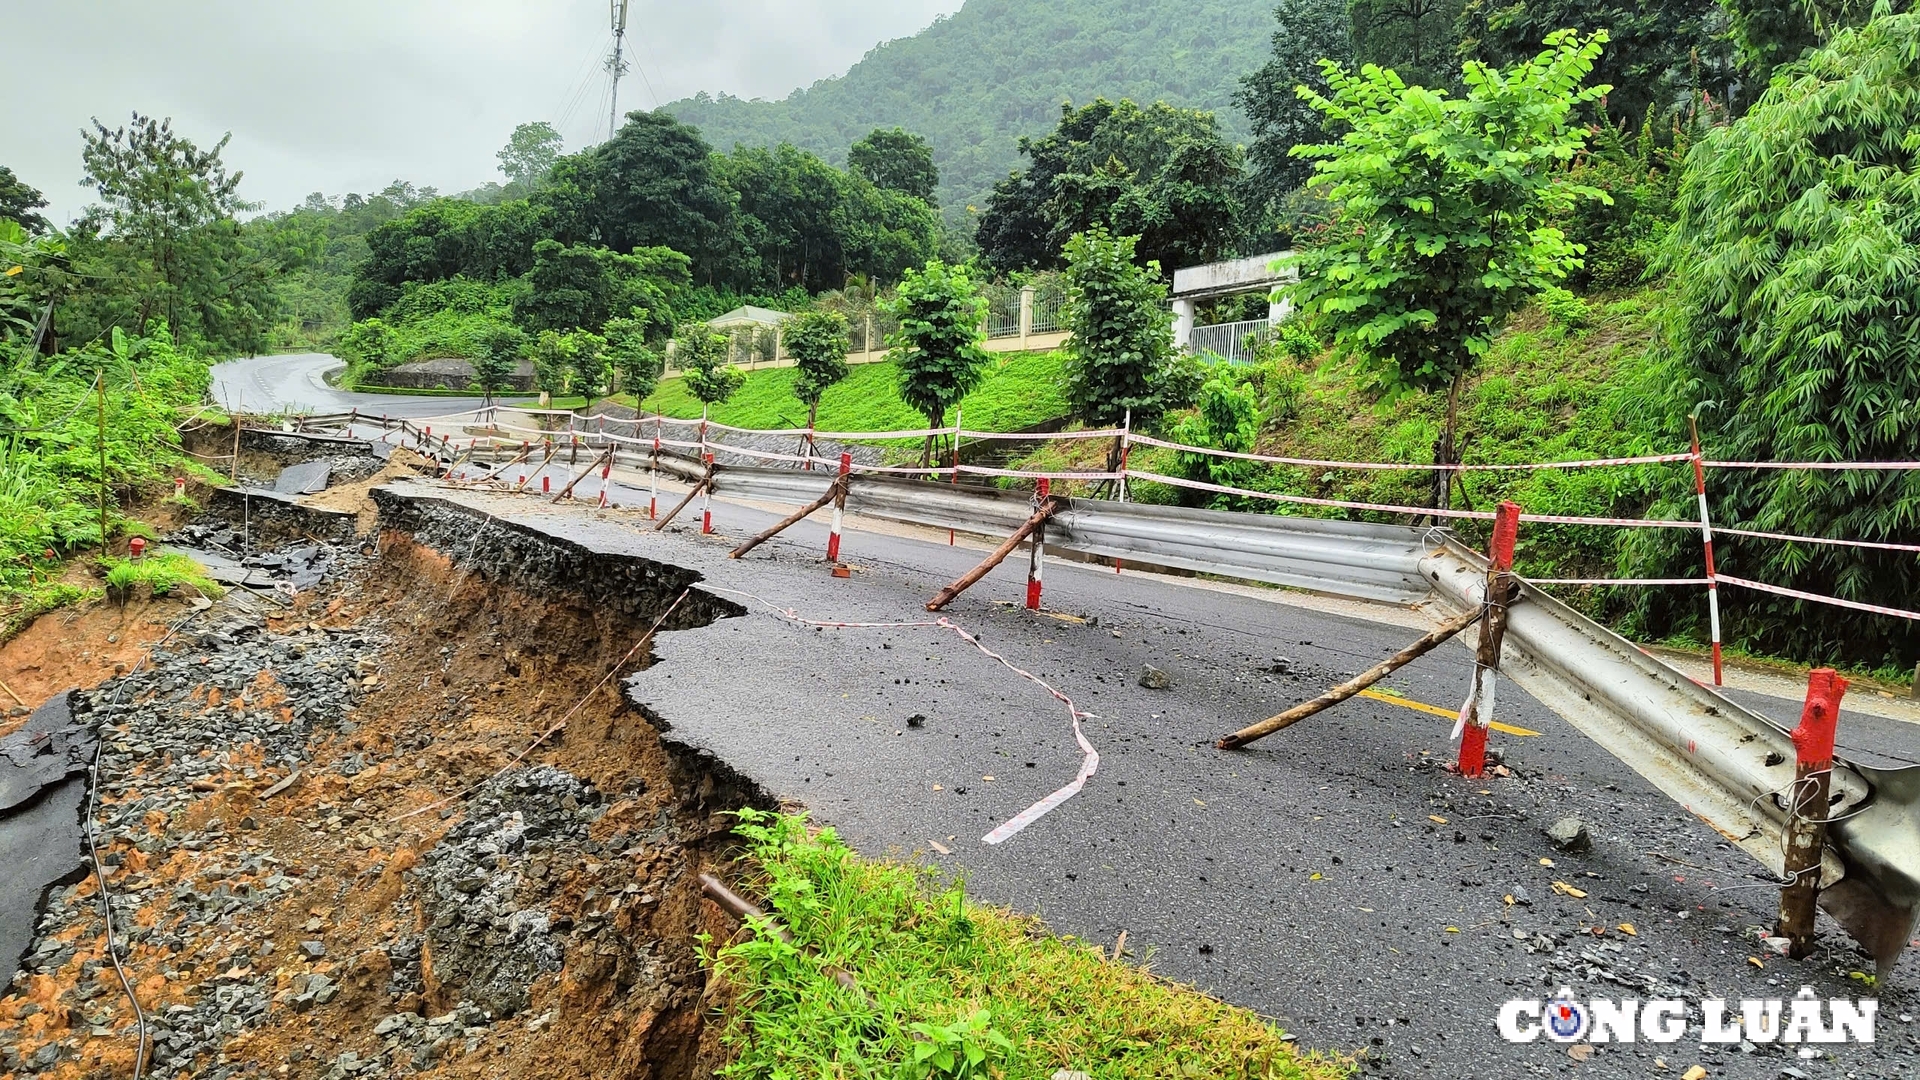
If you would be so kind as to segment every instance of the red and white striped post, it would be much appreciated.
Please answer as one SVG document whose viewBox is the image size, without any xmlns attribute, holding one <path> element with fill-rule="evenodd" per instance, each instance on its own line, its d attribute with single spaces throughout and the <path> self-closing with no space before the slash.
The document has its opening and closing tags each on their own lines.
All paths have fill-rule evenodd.
<svg viewBox="0 0 1920 1080">
<path fill-rule="evenodd" d="M 839 558 L 845 500 L 845 492 L 850 472 L 851 456 L 849 452 L 843 452 L 840 457 L 838 480 L 841 488 L 834 501 L 827 548 L 827 561 L 831 564 L 838 564 Z"/>
<path fill-rule="evenodd" d="M 1044 557 L 1044 540 L 1045 524 L 1043 521 L 1033 532 L 1030 538 L 1030 561 L 1025 608 L 1031 611 L 1040 611 Z M 1041 477 L 1036 482 L 1036 505 L 1042 504 L 1050 497 L 1050 478 Z"/>
<path fill-rule="evenodd" d="M 1120 440 L 1119 477 L 1116 483 L 1119 502 L 1124 503 L 1128 501 L 1127 478 L 1127 468 L 1130 452 L 1131 407 L 1125 412 Z M 1116 557 L 1114 561 L 1115 574 L 1121 574 L 1124 560 Z"/>
<path fill-rule="evenodd" d="M 957 485 L 960 461 L 960 432 L 962 428 L 962 407 L 956 404 L 956 416 L 953 440 L 953 470 L 950 476 L 950 484 Z M 954 546 L 956 542 L 955 529 L 949 528 L 949 545 Z"/>
<path fill-rule="evenodd" d="M 606 464 L 603 466 L 598 504 L 600 508 L 607 508 L 610 504 L 609 490 L 612 459 L 612 453 L 608 452 Z"/>
<path fill-rule="evenodd" d="M 661 448 L 660 421 L 656 416 L 656 430 L 653 440 L 650 476 L 649 520 L 658 520 L 657 507 L 660 450 Z"/>
<path fill-rule="evenodd" d="M 1498 506 L 1490 549 L 1490 564 L 1487 576 L 1485 598 L 1486 612 L 1482 619 L 1471 688 L 1460 713 L 1458 767 L 1462 777 L 1478 777 L 1484 774 L 1487 733 L 1493 718 L 1496 680 L 1506 620 L 1506 607 L 1521 507 L 1507 500 Z"/>
<path fill-rule="evenodd" d="M 1705 483 L 1704 459 L 1698 432 L 1697 419 L 1690 417 L 1693 462 L 1702 536 L 1709 605 L 1712 663 L 1715 686 L 1723 686 L 1721 622 L 1717 591 L 1717 576 Z"/>
<path fill-rule="evenodd" d="M 703 453 L 703 462 L 706 467 L 706 483 L 702 490 L 702 535 L 713 533 L 710 506 L 711 500 L 712 480 L 714 469 L 714 456 L 710 453 Z"/>
</svg>

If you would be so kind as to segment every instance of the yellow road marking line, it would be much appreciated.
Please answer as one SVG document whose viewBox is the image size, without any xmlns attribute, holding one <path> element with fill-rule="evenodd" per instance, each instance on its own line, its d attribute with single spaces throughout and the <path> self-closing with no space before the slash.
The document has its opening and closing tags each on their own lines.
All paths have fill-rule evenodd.
<svg viewBox="0 0 1920 1080">
<path fill-rule="evenodd" d="M 1359 691 L 1359 696 L 1400 706 L 1457 721 L 1459 714 L 1458 710 L 1440 707 L 1370 689 Z M 1523 737 L 1532 737 L 1541 736 L 1540 732 L 1496 722 L 1490 723 L 1490 729 L 1506 734 Z"/>
</svg>

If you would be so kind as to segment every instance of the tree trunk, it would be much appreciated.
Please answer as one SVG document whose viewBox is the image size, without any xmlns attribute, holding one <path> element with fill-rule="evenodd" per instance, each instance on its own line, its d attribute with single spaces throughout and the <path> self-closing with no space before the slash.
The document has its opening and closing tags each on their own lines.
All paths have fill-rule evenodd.
<svg viewBox="0 0 1920 1080">
<path fill-rule="evenodd" d="M 1455 377 L 1449 390 L 1443 430 L 1435 451 L 1435 465 L 1446 466 L 1458 464 L 1455 436 L 1459 399 L 1467 372 L 1463 368 Z M 1433 507 L 1443 510 L 1449 509 L 1453 473 L 1443 468 L 1435 471 Z"/>
</svg>

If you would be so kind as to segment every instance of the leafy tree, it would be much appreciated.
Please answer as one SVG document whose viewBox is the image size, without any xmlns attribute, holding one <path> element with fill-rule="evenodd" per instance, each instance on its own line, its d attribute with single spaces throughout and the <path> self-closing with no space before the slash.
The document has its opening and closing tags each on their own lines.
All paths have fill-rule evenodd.
<svg viewBox="0 0 1920 1080">
<path fill-rule="evenodd" d="M 676 338 L 676 363 L 683 373 L 687 389 L 706 406 L 723 403 L 739 390 L 745 380 L 745 372 L 727 363 L 731 347 L 728 338 L 705 323 L 695 323 L 682 327 Z"/>
<path fill-rule="evenodd" d="M 1199 388 L 1195 411 L 1176 420 L 1169 433 L 1170 439 L 1187 445 L 1239 453 L 1253 453 L 1260 428 L 1260 410 L 1257 392 L 1229 365 L 1219 365 Z M 1249 461 L 1181 451 L 1178 455 L 1178 467 L 1183 478 L 1226 486 L 1249 487 L 1255 465 Z M 1202 506 L 1229 498 L 1182 487 L 1179 494 L 1184 505 Z"/>
<path fill-rule="evenodd" d="M 29 349 L 52 353 L 57 343 L 51 341 L 50 306 L 59 294 L 73 285 L 74 279 L 67 265 L 65 241 L 57 235 L 33 236 L 19 221 L 0 219 L 0 344 L 22 343 Z M 0 351 L 0 363 L 7 357 Z"/>
<path fill-rule="evenodd" d="M 338 355 L 357 369 L 382 370 L 402 361 L 394 332 L 384 321 L 376 317 L 353 323 L 342 336 L 334 348 Z"/>
<path fill-rule="evenodd" d="M 578 167 L 562 171 L 558 190 L 548 205 L 556 208 L 567 199 L 569 187 L 585 192 L 586 226 L 598 234 L 600 242 L 618 251 L 629 252 L 648 247 L 668 247 L 691 257 L 703 280 L 725 279 L 725 260 L 736 244 L 733 202 L 715 172 L 711 149 L 695 128 L 680 123 L 664 112 L 632 111 L 614 138 L 581 156 Z"/>
<path fill-rule="evenodd" d="M 941 427 L 948 410 L 959 402 L 982 378 L 988 358 L 982 346 L 986 305 L 964 267 L 953 266 L 934 260 L 918 271 L 908 270 L 893 299 L 880 301 L 882 309 L 898 321 L 898 327 L 888 336 L 902 400 L 926 417 L 930 428 Z M 929 433 L 921 464 L 931 461 L 933 436 Z"/>
<path fill-rule="evenodd" d="M 836 311 L 815 310 L 802 313 L 785 324 L 782 335 L 786 349 L 795 360 L 798 371 L 794 384 L 794 395 L 808 407 L 807 427 L 814 427 L 820 398 L 827 389 L 844 379 L 848 373 L 846 357 L 851 347 L 850 327 L 846 317 Z"/>
<path fill-rule="evenodd" d="M 1920 148 L 1911 132 L 1920 108 L 1920 13 L 1879 17 L 1861 28 L 1839 30 L 1828 45 L 1785 67 L 1745 117 L 1708 135 L 1692 152 L 1679 193 L 1677 220 L 1657 268 L 1671 274 L 1669 346 L 1677 366 L 1664 381 L 1675 389 L 1648 423 L 1666 422 L 1669 440 L 1685 435 L 1679 418 L 1696 411 L 1708 453 L 1725 460 L 1902 461 L 1920 459 L 1920 197 Z M 1751 529 L 1894 543 L 1920 542 L 1920 473 L 1888 471 L 1715 470 L 1708 480 L 1715 518 Z M 1744 645 L 1816 659 L 1909 669 L 1920 656 L 1920 635 L 1910 622 L 1743 592 L 1732 593 L 1732 639 Z M 1909 607 L 1920 592 L 1920 565 L 1910 556 L 1868 549 L 1758 541 L 1722 547 L 1719 568 L 1728 574 L 1860 601 Z M 1699 546 L 1643 536 L 1629 552 L 1628 566 L 1693 566 L 1698 573 Z M 1685 618 L 1655 597 L 1643 605 L 1653 629 L 1664 631 Z M 1688 514 L 1693 494 L 1690 487 L 1668 491 L 1653 513 Z"/>
<path fill-rule="evenodd" d="M 50 228 L 48 220 L 36 211 L 47 207 L 48 203 L 41 192 L 22 181 L 7 166 L 0 166 L 0 217 L 18 222 L 28 233 L 37 235 L 46 233 Z"/>
<path fill-rule="evenodd" d="M 501 325 L 493 328 L 479 344 L 472 361 L 477 385 L 489 404 L 496 394 L 508 388 L 519 361 L 529 346 L 529 338 L 524 332 L 510 325 Z"/>
<path fill-rule="evenodd" d="M 605 337 L 589 330 L 577 330 L 568 335 L 571 370 L 571 389 L 587 398 L 589 403 L 610 392 L 613 371 Z"/>
<path fill-rule="evenodd" d="M 1722 0 L 1730 20 L 1729 35 L 1743 70 L 1761 89 L 1767 85 L 1775 68 L 1790 62 L 1819 45 L 1838 28 L 1864 23 L 1879 6 L 1876 0 Z M 1885 3 L 1889 12 L 1905 11 L 1910 5 L 1903 3 Z"/>
<path fill-rule="evenodd" d="M 1605 100 L 1606 116 L 1616 124 L 1641 125 L 1650 112 L 1658 119 L 1693 106 L 1702 91 L 1714 100 L 1725 101 L 1740 78 L 1734 68 L 1726 29 L 1727 17 L 1718 0 L 1483 0 L 1466 0 L 1458 20 L 1460 55 L 1498 67 L 1519 63 L 1538 53 L 1539 43 L 1554 30 L 1570 28 L 1586 32 L 1606 30 L 1610 46 L 1595 62 L 1593 80 L 1613 86 Z"/>
<path fill-rule="evenodd" d="M 536 387 L 544 393 L 556 396 L 565 394 L 573 368 L 573 343 L 570 336 L 553 329 L 543 329 L 534 336 L 527 353 L 534 366 Z"/>
<path fill-rule="evenodd" d="M 1302 92 L 1346 133 L 1339 142 L 1297 151 L 1317 159 L 1313 182 L 1340 204 L 1340 218 L 1323 245 L 1306 249 L 1292 259 L 1301 279 L 1291 290 L 1301 307 L 1390 394 L 1448 391 L 1447 419 L 1435 455 L 1439 464 L 1456 461 L 1453 437 L 1460 387 L 1505 320 L 1533 294 L 1564 277 L 1580 254 L 1554 223 L 1582 197 L 1605 197 L 1566 178 L 1564 167 L 1585 144 L 1585 132 L 1570 124 L 1574 107 L 1604 95 L 1606 86 L 1581 87 L 1606 37 L 1565 31 L 1551 35 L 1542 54 L 1504 71 L 1469 61 L 1462 72 L 1468 93 L 1459 98 L 1403 83 L 1395 73 L 1370 66 L 1356 74 L 1327 63 L 1332 98 Z M 1446 505 L 1448 491 L 1443 479 L 1435 492 L 1436 506 Z"/>
<path fill-rule="evenodd" d="M 1136 238 L 1114 236 L 1097 226 L 1067 243 L 1066 322 L 1072 333 L 1067 344 L 1067 396 L 1079 415 L 1093 425 L 1119 424 L 1130 412 L 1136 425 L 1151 430 L 1167 411 L 1186 405 L 1194 390 L 1188 367 L 1175 360 L 1167 289 L 1156 266 L 1140 267 L 1134 261 Z"/>
<path fill-rule="evenodd" d="M 654 346 L 652 334 L 655 324 L 646 312 L 630 317 L 609 318 L 604 327 L 607 360 L 620 378 L 622 392 L 641 402 L 652 394 L 662 373 L 663 366 L 661 354 Z"/>
<path fill-rule="evenodd" d="M 514 303 L 514 319 L 528 331 L 585 329 L 595 332 L 613 317 L 631 317 L 637 308 L 654 328 L 650 336 L 663 339 L 673 325 L 663 314 L 671 309 L 668 290 L 688 282 L 688 259 L 669 249 L 642 249 L 624 256 L 603 248 L 564 245 L 552 239 L 536 243 L 528 291 Z"/>
<path fill-rule="evenodd" d="M 1251 122 L 1254 137 L 1247 150 L 1249 170 L 1244 201 L 1248 209 L 1263 217 L 1271 217 L 1281 196 L 1303 186 L 1311 172 L 1311 164 L 1291 154 L 1294 146 L 1315 142 L 1323 133 L 1321 117 L 1295 90 L 1303 84 L 1323 94 L 1328 90 L 1318 62 L 1327 59 L 1346 66 L 1352 60 L 1351 27 L 1347 0 L 1283 0 L 1273 11 L 1279 27 L 1272 34 L 1272 53 L 1262 67 L 1243 78 L 1233 100 Z"/>
<path fill-rule="evenodd" d="M 924 137 L 896 127 L 889 129 L 876 129 L 851 147 L 848 157 L 848 170 L 884 190 L 896 191 L 918 199 L 930 206 L 937 206 L 935 191 L 939 183 L 939 173 L 934 161 L 932 144 Z"/>
<path fill-rule="evenodd" d="M 89 285 L 71 294 L 60 313 L 65 335 L 85 339 L 101 337 L 114 325 L 137 331 L 155 317 L 165 320 L 175 340 L 203 339 L 218 351 L 256 351 L 263 346 L 276 304 L 273 286 L 290 253 L 263 250 L 250 242 L 233 215 L 252 206 L 238 197 L 241 174 L 228 172 L 221 156 L 230 136 L 205 151 L 161 121 L 135 113 L 127 126 L 110 130 L 95 119 L 93 130 L 83 133 L 84 183 L 95 188 L 101 202 L 88 210 L 69 237 L 76 270 Z"/>
<path fill-rule="evenodd" d="M 1082 108 L 1064 107 L 1055 131 L 1037 139 L 1023 138 L 1019 147 L 1031 164 L 998 185 L 979 221 L 975 236 L 987 265 L 1001 271 L 1059 268 L 1066 240 L 1099 224 L 1118 234 L 1142 236 L 1136 257 L 1170 269 L 1209 261 L 1228 251 L 1236 238 L 1237 196 L 1242 168 L 1239 150 L 1221 136 L 1213 113 L 1179 109 L 1162 102 L 1143 109 L 1132 102 L 1100 99 Z"/>
<path fill-rule="evenodd" d="M 747 254 L 741 284 L 756 286 L 793 284 L 815 291 L 842 283 L 847 271 L 836 218 L 844 199 L 845 177 L 825 161 L 785 143 L 773 149 L 738 148 L 731 155 L 714 158 L 718 178 L 736 197 L 739 225 Z"/>
<path fill-rule="evenodd" d="M 510 184 L 525 190 L 540 186 L 559 157 L 565 140 L 544 120 L 517 125 L 508 142 L 496 155 L 502 173 L 508 177 Z"/>
<path fill-rule="evenodd" d="M 1352 50 L 1356 64 L 1373 64 L 1394 69 L 1412 84 L 1440 87 L 1452 82 L 1458 42 L 1456 24 L 1463 0 L 1353 0 L 1350 7 Z"/>
</svg>

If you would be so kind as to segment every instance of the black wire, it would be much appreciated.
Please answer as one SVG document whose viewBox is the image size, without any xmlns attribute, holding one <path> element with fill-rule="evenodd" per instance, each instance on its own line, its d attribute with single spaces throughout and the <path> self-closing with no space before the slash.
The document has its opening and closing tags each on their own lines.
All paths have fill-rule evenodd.
<svg viewBox="0 0 1920 1080">
<path fill-rule="evenodd" d="M 148 1020 L 121 959 L 115 940 L 115 931 L 109 888 L 99 855 L 95 814 L 98 798 L 100 764 L 107 738 L 106 729 L 119 705 L 127 685 L 152 655 L 165 645 L 188 622 L 202 612 L 197 608 L 172 625 L 164 636 L 143 654 L 117 686 L 97 729 L 95 751 L 89 772 L 89 790 L 85 818 L 88 849 L 99 893 L 106 938 L 106 949 L 120 983 L 134 1011 L 138 1044 L 133 1080 L 141 1080 L 145 1073 L 149 1042 Z"/>
</svg>

